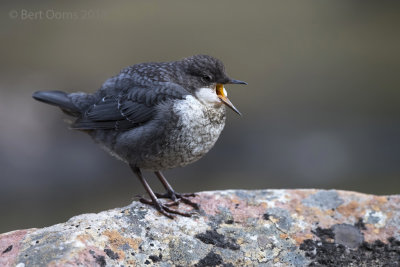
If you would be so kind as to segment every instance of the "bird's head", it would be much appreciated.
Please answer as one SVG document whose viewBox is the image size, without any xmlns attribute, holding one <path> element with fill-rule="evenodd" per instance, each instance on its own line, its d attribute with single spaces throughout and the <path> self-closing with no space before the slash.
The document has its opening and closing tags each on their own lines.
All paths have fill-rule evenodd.
<svg viewBox="0 0 400 267">
<path fill-rule="evenodd" d="M 240 115 L 242 114 L 238 111 L 227 97 L 227 93 L 224 87 L 225 84 L 247 84 L 247 83 L 239 80 L 231 79 L 226 73 L 223 63 L 219 60 L 213 57 L 206 55 L 196 55 L 183 59 L 181 62 L 184 68 L 185 73 L 191 78 L 184 82 L 188 84 L 189 89 L 200 101 L 206 104 L 224 104 Z"/>
</svg>

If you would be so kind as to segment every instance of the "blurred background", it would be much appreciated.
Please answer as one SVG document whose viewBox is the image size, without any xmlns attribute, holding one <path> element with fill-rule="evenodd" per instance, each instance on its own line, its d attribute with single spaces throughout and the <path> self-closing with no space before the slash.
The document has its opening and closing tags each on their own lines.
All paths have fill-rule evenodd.
<svg viewBox="0 0 400 267">
<path fill-rule="evenodd" d="M 200 53 L 213 55 L 224 62 L 230 77 L 249 82 L 248 86 L 228 86 L 229 97 L 244 115 L 240 117 L 229 110 L 225 130 L 213 150 L 201 160 L 187 167 L 165 172 L 175 190 L 182 192 L 227 189 L 308 188 L 344 189 L 376 194 L 395 194 L 400 192 L 400 26 L 399 5 L 394 2 L 318 1 L 178 1 L 121 1 L 40 2 L 26 1 L 1 3 L 0 120 L 0 233 L 21 228 L 41 227 L 64 221 L 75 215 L 99 211 L 129 204 L 135 196 L 146 193 L 126 164 L 111 157 L 83 133 L 70 130 L 64 120 L 68 117 L 57 108 L 34 101 L 30 96 L 35 90 L 96 91 L 107 78 L 118 73 L 121 68 L 137 63 L 152 61 L 169 61 Z M 159 183 L 151 173 L 145 173 L 154 190 L 161 191 Z"/>
</svg>

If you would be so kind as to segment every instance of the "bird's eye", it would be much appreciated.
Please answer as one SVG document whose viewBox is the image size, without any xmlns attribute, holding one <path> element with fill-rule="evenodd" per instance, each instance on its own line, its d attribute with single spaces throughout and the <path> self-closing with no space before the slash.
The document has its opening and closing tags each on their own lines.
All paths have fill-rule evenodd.
<svg viewBox="0 0 400 267">
<path fill-rule="evenodd" d="M 206 83 L 208 83 L 212 81 L 212 77 L 209 75 L 205 75 L 202 77 L 202 81 Z"/>
</svg>

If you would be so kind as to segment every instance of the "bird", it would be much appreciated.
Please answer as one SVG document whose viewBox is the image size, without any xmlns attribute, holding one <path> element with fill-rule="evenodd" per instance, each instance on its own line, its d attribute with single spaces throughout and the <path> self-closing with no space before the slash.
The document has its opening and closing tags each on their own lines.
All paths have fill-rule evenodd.
<svg viewBox="0 0 400 267">
<path fill-rule="evenodd" d="M 138 178 L 151 199 L 141 198 L 141 202 L 152 206 L 162 214 L 170 218 L 180 215 L 190 217 L 195 213 L 179 211 L 179 203 L 183 202 L 193 207 L 193 210 L 199 210 L 199 205 L 190 199 L 196 195 L 192 193 L 183 194 L 175 191 L 161 172 L 165 170 L 185 166 L 200 159 L 213 147 L 225 125 L 226 107 L 241 115 L 239 111 L 227 97 L 226 84 L 247 84 L 246 82 L 230 78 L 227 74 L 222 61 L 209 55 L 194 55 L 177 61 L 140 63 L 122 69 L 119 74 L 110 78 L 94 93 L 53 91 L 38 91 L 33 93 L 33 99 L 59 107 L 64 113 L 75 118 L 70 124 L 70 128 L 89 134 L 95 142 L 99 144 L 112 155 L 128 164 L 133 172 Z M 142 170 L 152 171 L 167 191 L 163 194 L 154 193 L 144 176 Z M 171 200 L 170 202 L 161 201 L 162 197 Z"/>
</svg>

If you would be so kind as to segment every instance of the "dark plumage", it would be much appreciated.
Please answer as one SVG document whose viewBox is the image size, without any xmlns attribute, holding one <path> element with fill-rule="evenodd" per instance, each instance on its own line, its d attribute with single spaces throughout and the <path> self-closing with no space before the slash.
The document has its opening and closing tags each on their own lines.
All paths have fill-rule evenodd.
<svg viewBox="0 0 400 267">
<path fill-rule="evenodd" d="M 165 215 L 171 217 L 170 212 L 189 216 L 189 214 L 173 210 L 158 200 L 142 176 L 139 169 L 146 169 L 154 171 L 167 190 L 165 197 L 171 198 L 176 205 L 180 199 L 196 208 L 196 204 L 192 202 L 185 196 L 175 192 L 160 172 L 162 170 L 186 165 L 197 160 L 211 149 L 223 128 L 225 120 L 225 109 L 223 103 L 238 112 L 227 98 L 222 84 L 232 83 L 241 84 L 246 83 L 228 78 L 223 64 L 220 60 L 206 55 L 197 55 L 179 61 L 159 63 L 144 63 L 131 66 L 124 69 L 117 75 L 107 80 L 99 90 L 93 94 L 79 93 L 68 94 L 60 91 L 40 91 L 33 94 L 34 99 L 60 107 L 63 112 L 77 118 L 71 125 L 72 129 L 82 130 L 90 134 L 93 139 L 118 158 L 128 163 L 132 169 L 136 173 L 151 197 L 151 201 L 141 200 L 152 204 Z"/>
</svg>

